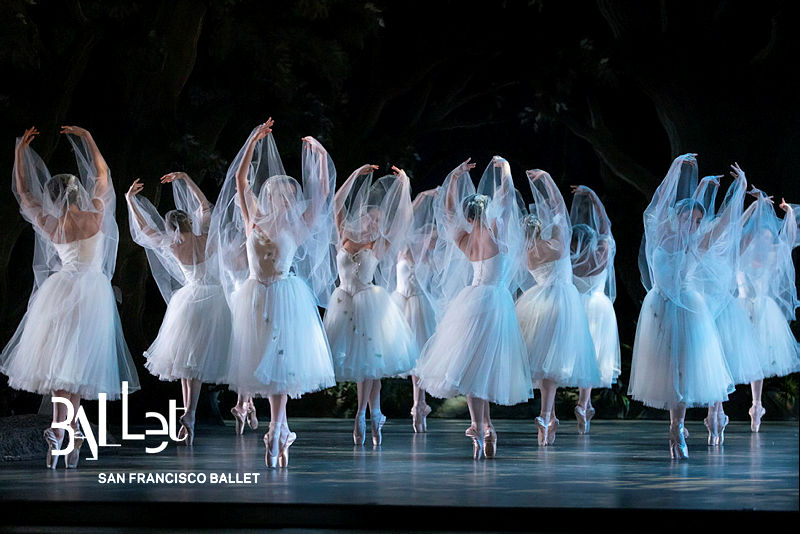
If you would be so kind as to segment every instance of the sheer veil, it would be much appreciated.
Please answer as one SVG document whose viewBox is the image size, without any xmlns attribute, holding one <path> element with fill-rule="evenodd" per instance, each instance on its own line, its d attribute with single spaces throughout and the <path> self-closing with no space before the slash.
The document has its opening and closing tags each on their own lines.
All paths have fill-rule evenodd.
<svg viewBox="0 0 800 534">
<path fill-rule="evenodd" d="M 604 291 L 613 303 L 616 297 L 616 287 L 614 267 L 614 259 L 616 251 L 615 241 L 611 232 L 611 222 L 602 203 L 596 193 L 591 189 L 585 186 L 579 186 L 575 192 L 571 204 L 569 216 L 572 226 L 572 250 L 571 259 L 575 274 L 583 273 L 587 276 L 596 275 L 604 269 L 607 273 Z"/>
</svg>

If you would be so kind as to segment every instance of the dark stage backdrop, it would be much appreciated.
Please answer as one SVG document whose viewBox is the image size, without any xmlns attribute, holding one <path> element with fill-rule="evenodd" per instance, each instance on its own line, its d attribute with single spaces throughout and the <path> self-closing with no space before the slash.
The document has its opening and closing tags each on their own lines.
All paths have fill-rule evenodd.
<svg viewBox="0 0 800 534">
<path fill-rule="evenodd" d="M 227 166 L 253 127 L 270 116 L 276 118 L 275 135 L 290 174 L 299 175 L 300 137 L 313 134 L 331 151 L 341 180 L 360 164 L 399 165 L 409 172 L 415 192 L 441 183 L 447 172 L 469 156 L 482 167 L 494 153 L 507 157 L 525 196 L 524 169 L 548 169 L 569 201 L 568 184 L 585 184 L 597 190 L 607 207 L 617 241 L 618 313 L 623 350 L 623 375 L 615 388 L 595 392 L 599 415 L 607 417 L 659 417 L 625 398 L 637 315 L 643 294 L 636 261 L 642 230 L 641 213 L 674 156 L 697 151 L 702 175 L 727 173 L 729 163 L 739 161 L 751 182 L 779 198 L 800 202 L 796 171 L 800 166 L 800 114 L 794 78 L 798 44 L 787 2 L 639 2 L 542 0 L 482 2 L 449 1 L 219 0 L 132 1 L 126 0 L 8 0 L 0 3 L 0 164 L 10 182 L 15 137 L 34 124 L 43 133 L 33 144 L 54 172 L 72 171 L 74 163 L 57 126 L 72 123 L 90 129 L 109 164 L 118 195 L 117 216 L 122 234 L 114 283 L 122 292 L 120 311 L 128 343 L 139 367 L 143 390 L 132 397 L 131 416 L 166 407 L 167 397 L 179 398 L 179 385 L 160 383 L 144 370 L 142 352 L 156 335 L 165 307 L 151 277 L 143 250 L 130 239 L 123 195 L 133 178 L 143 178 L 146 195 L 163 211 L 171 206 L 157 179 L 169 171 L 186 170 L 214 200 Z M 32 229 L 22 220 L 8 182 L 0 188 L 0 344 L 8 341 L 24 313 L 31 285 Z M 351 383 L 290 403 L 291 415 L 352 415 L 356 391 Z M 797 376 L 767 382 L 764 397 L 769 416 L 797 418 Z M 410 383 L 386 380 L 383 397 L 387 416 L 406 416 L 411 403 Z M 37 410 L 40 397 L 13 391 L 0 385 L 0 415 Z M 745 418 L 750 396 L 746 386 L 735 394 L 729 410 L 734 418 Z M 525 418 L 539 408 L 536 400 L 497 414 Z M 463 403 L 435 403 L 441 415 L 467 413 Z M 574 391 L 561 391 L 558 412 L 570 414 Z M 235 398 L 223 388 L 219 396 L 224 414 Z"/>
</svg>

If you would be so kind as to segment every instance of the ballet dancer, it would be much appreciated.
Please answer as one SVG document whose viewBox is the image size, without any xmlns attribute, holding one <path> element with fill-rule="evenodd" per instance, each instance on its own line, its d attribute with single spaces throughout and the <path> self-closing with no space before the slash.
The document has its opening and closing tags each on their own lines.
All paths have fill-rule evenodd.
<svg viewBox="0 0 800 534">
<path fill-rule="evenodd" d="M 34 286 L 27 310 L 15 333 L 0 355 L 0 371 L 7 375 L 11 388 L 70 399 L 76 417 L 82 399 L 98 399 L 99 393 L 105 393 L 108 400 L 120 399 L 123 380 L 127 381 L 129 393 L 140 389 L 138 376 L 125 341 L 110 280 L 114 272 L 119 231 L 115 220 L 115 196 L 108 166 L 88 130 L 75 126 L 62 126 L 61 133 L 66 135 L 75 153 L 80 175 L 62 174 L 51 176 L 43 161 L 30 146 L 38 131 L 35 127 L 28 129 L 16 143 L 12 188 L 23 216 L 35 229 L 34 268 Z M 53 456 L 52 451 L 61 448 L 64 437 L 64 428 L 47 428 L 43 434 L 48 447 L 46 466 L 52 469 L 57 467 L 59 456 Z M 75 419 L 69 421 L 74 439 L 74 449 L 65 458 L 66 468 L 77 468 L 84 437 Z M 67 407 L 60 403 L 53 403 L 53 423 L 67 422 Z"/>
</svg>

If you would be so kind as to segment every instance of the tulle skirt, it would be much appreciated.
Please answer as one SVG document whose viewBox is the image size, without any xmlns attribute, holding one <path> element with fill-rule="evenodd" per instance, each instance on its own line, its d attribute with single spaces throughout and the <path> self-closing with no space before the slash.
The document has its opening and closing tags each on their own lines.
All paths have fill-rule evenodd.
<svg viewBox="0 0 800 534">
<path fill-rule="evenodd" d="M 604 385 L 596 357 L 593 343 L 584 307 L 577 289 L 570 283 L 555 283 L 533 287 L 525 292 L 516 302 L 516 313 L 529 357 L 533 381 L 537 384 L 542 378 L 551 380 L 561 387 L 600 387 Z"/>
<path fill-rule="evenodd" d="M 436 326 L 436 317 L 435 312 L 431 303 L 427 296 L 423 293 L 419 293 L 408 296 L 405 296 L 398 292 L 393 292 L 392 298 L 401 310 L 414 336 L 417 346 L 421 348 L 434 333 Z"/>
<path fill-rule="evenodd" d="M 621 352 L 616 315 L 612 302 L 605 293 L 596 291 L 580 295 L 585 310 L 594 347 L 603 387 L 609 387 L 616 382 L 621 372 Z"/>
<path fill-rule="evenodd" d="M 11 388 L 47 395 L 56 390 L 64 390 L 87 399 L 97 399 L 99 393 L 106 393 L 109 400 L 119 399 L 121 392 L 121 381 L 127 381 L 129 393 L 140 389 L 138 375 L 125 341 L 113 292 L 109 280 L 101 271 L 59 271 L 47 278 L 32 297 L 26 313 L 12 338 L 0 356 L 0 371 L 7 375 Z"/>
<path fill-rule="evenodd" d="M 414 335 L 400 308 L 384 288 L 372 285 L 352 295 L 337 287 L 331 295 L 324 322 L 331 348 L 337 381 L 360 381 L 399 375 L 412 369 L 420 353 Z"/>
<path fill-rule="evenodd" d="M 294 398 L 335 385 L 331 354 L 313 294 L 305 282 L 297 276 L 290 276 L 267 285 L 250 278 L 231 296 L 232 331 L 228 380 L 231 389 L 243 395 L 264 396 L 275 394 L 286 394 Z"/>
<path fill-rule="evenodd" d="M 189 284 L 175 292 L 170 299 L 158 336 L 149 348 L 144 354 L 147 359 L 145 366 L 154 375 L 162 380 L 197 379 L 207 383 L 225 383 L 228 367 L 229 347 L 231 331 L 231 322 L 229 309 L 221 286 Z"/>
<path fill-rule="evenodd" d="M 683 403 L 688 407 L 702 407 L 718 401 L 726 401 L 729 393 L 734 391 L 734 383 L 727 366 L 715 323 L 702 298 L 696 291 L 685 290 L 681 296 L 690 309 L 678 306 L 654 288 L 645 297 L 640 313 L 634 344 L 629 393 L 632 397 L 648 406 L 661 409 L 669 409 Z"/>
<path fill-rule="evenodd" d="M 800 358 L 798 354 L 798 345 L 784 315 L 775 301 L 771 297 L 763 296 L 750 299 L 744 299 L 746 308 L 755 327 L 759 346 L 757 351 L 764 378 L 785 376 L 800 370 Z"/>
<path fill-rule="evenodd" d="M 759 358 L 760 351 L 756 331 L 741 301 L 731 296 L 715 321 L 726 360 L 732 378 L 735 384 L 746 384 L 764 377 Z"/>
<path fill-rule="evenodd" d="M 420 379 L 420 387 L 435 397 L 447 398 L 459 395 L 469 395 L 503 405 L 512 405 L 526 401 L 533 396 L 530 368 L 510 293 L 504 288 L 491 285 L 479 285 L 463 288 L 449 305 L 432 336 L 422 350 L 415 372 Z"/>
</svg>

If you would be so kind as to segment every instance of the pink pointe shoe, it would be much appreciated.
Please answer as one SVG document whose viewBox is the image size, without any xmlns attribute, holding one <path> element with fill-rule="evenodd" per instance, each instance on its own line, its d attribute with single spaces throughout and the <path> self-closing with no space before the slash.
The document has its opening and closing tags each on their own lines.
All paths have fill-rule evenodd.
<svg viewBox="0 0 800 534">
<path fill-rule="evenodd" d="M 184 419 L 186 415 L 180 417 L 181 426 L 182 425 L 178 435 L 179 439 L 183 438 L 181 442 L 186 446 L 193 446 L 194 430 L 194 421 L 192 421 L 191 425 L 187 424 Z"/>
<path fill-rule="evenodd" d="M 589 423 L 587 416 L 586 410 L 580 405 L 576 405 L 574 409 L 574 413 L 576 417 L 577 427 L 579 434 L 584 434 L 588 433 Z"/>
<path fill-rule="evenodd" d="M 589 433 L 590 423 L 596 412 L 596 411 L 592 405 L 590 404 L 587 408 L 585 412 L 586 416 L 586 433 Z"/>
<path fill-rule="evenodd" d="M 361 414 L 356 416 L 353 433 L 354 444 L 358 446 L 363 446 L 365 441 L 366 427 L 365 418 L 365 414 Z"/>
<path fill-rule="evenodd" d="M 427 432 L 427 428 L 426 417 L 431 413 L 431 409 L 429 405 L 425 404 L 426 405 L 419 405 L 412 407 L 411 411 L 413 428 L 415 433 L 423 433 Z"/>
<path fill-rule="evenodd" d="M 757 434 L 760 430 L 761 420 L 766 411 L 763 407 L 760 402 L 758 403 L 754 403 L 749 410 L 749 414 L 751 419 L 751 431 Z"/>
<path fill-rule="evenodd" d="M 465 432 L 466 436 L 472 439 L 473 443 L 473 460 L 479 460 L 484 450 L 484 437 L 474 426 L 470 426 Z"/>
<path fill-rule="evenodd" d="M 46 459 L 46 467 L 49 469 L 56 469 L 59 456 L 52 455 L 52 450 L 60 450 L 63 440 L 63 433 L 60 439 L 56 436 L 55 431 L 51 428 L 49 428 L 44 431 L 43 436 L 47 444 L 48 448 Z"/>
<path fill-rule="evenodd" d="M 705 425 L 708 430 L 708 446 L 715 446 L 719 445 L 719 422 L 716 413 L 712 416 L 707 417 L 703 420 Z"/>
<path fill-rule="evenodd" d="M 688 459 L 688 448 L 685 441 L 684 427 L 683 423 L 670 424 L 670 454 L 672 459 Z"/>
<path fill-rule="evenodd" d="M 382 443 L 382 435 L 381 431 L 386 421 L 386 416 L 379 412 L 375 414 L 376 415 L 371 414 L 371 426 L 373 446 L 380 446 Z"/>
<path fill-rule="evenodd" d="M 247 411 L 246 415 L 247 421 L 248 426 L 253 430 L 257 429 L 259 425 L 254 404 L 251 402 L 247 407 Z"/>
<path fill-rule="evenodd" d="M 263 440 L 266 448 L 265 459 L 265 463 L 266 467 L 272 469 L 278 467 L 278 460 L 280 453 L 280 439 L 281 437 L 280 432 L 275 423 L 270 423 L 268 433 L 264 435 Z"/>
<path fill-rule="evenodd" d="M 729 417 L 725 413 L 720 411 L 717 414 L 718 421 L 719 435 L 718 445 L 724 445 L 724 432 L 729 422 Z"/>
<path fill-rule="evenodd" d="M 75 430 L 74 440 L 74 444 L 73 449 L 67 456 L 65 460 L 67 468 L 72 469 L 77 468 L 79 460 L 79 451 L 85 440 L 85 436 L 82 432 L 80 428 Z"/>
<path fill-rule="evenodd" d="M 484 444 L 483 449 L 484 457 L 488 459 L 492 459 L 496 457 L 497 445 L 497 435 L 493 426 L 487 428 L 484 434 Z"/>
<path fill-rule="evenodd" d="M 244 430 L 245 425 L 245 421 L 247 414 L 246 410 L 242 412 L 238 411 L 235 406 L 231 409 L 231 413 L 234 417 L 235 421 L 235 429 L 236 435 L 242 435 Z"/>
<path fill-rule="evenodd" d="M 288 424 L 282 424 L 281 426 L 280 445 L 278 461 L 278 465 L 283 468 L 288 467 L 289 459 L 289 447 L 296 441 L 296 433 L 289 431 Z"/>
</svg>

